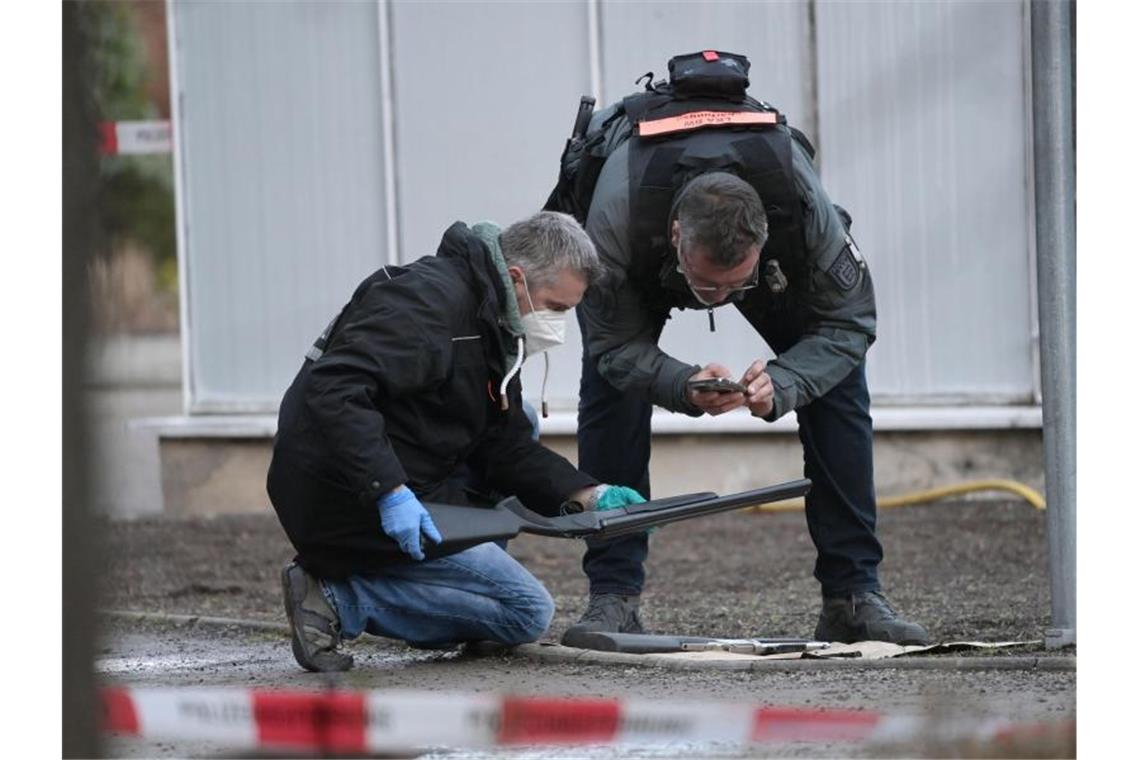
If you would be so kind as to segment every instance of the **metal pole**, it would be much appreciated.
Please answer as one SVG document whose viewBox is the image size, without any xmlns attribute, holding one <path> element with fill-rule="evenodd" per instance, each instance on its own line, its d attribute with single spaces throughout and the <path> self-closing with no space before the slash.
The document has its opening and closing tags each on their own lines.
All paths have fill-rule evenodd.
<svg viewBox="0 0 1140 760">
<path fill-rule="evenodd" d="M 1047 505 L 1047 530 L 1051 592 L 1051 627 L 1044 632 L 1047 649 L 1076 643 L 1076 484 L 1075 239 L 1075 128 L 1073 110 L 1073 6 L 1069 0 L 1031 0 L 1032 84 L 1033 104 L 1036 225 L 1044 448 Z"/>
<path fill-rule="evenodd" d="M 387 264 L 395 266 L 401 264 L 400 245 L 400 223 L 397 192 L 396 133 L 394 67 L 395 53 L 393 44 L 392 23 L 393 8 L 391 0 L 378 0 L 377 4 L 380 77 L 382 140 L 384 181 Z"/>
<path fill-rule="evenodd" d="M 89 319 L 87 269 L 99 231 L 96 205 L 98 197 L 97 115 L 92 98 L 92 25 L 86 4 L 69 2 L 62 5 L 62 148 L 63 168 L 62 293 L 64 306 L 62 332 L 62 655 L 62 758 L 102 757 L 103 748 L 98 730 L 99 707 L 93 664 L 95 649 L 95 574 L 101 563 L 89 506 L 89 480 L 83 383 Z"/>
</svg>

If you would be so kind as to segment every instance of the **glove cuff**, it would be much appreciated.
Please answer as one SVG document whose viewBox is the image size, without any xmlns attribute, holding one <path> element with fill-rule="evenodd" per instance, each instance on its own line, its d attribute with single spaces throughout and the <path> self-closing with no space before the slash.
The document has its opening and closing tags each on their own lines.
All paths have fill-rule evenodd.
<svg viewBox="0 0 1140 760">
<path fill-rule="evenodd" d="M 387 494 L 377 500 L 378 507 L 382 509 L 390 509 L 409 502 L 416 500 L 415 494 L 406 486 L 401 485 L 398 489 Z"/>
</svg>

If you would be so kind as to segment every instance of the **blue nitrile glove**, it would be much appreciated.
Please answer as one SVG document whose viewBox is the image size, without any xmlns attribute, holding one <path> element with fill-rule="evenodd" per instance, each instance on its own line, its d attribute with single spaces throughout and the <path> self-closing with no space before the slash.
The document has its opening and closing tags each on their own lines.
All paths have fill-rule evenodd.
<svg viewBox="0 0 1140 760">
<path fill-rule="evenodd" d="M 595 500 L 595 510 L 600 511 L 605 511 L 617 509 L 634 504 L 645 503 L 645 499 L 634 489 L 623 486 L 604 485 L 600 493 Z"/>
<path fill-rule="evenodd" d="M 413 492 L 404 485 L 377 500 L 383 532 L 396 541 L 402 550 L 416 560 L 423 560 L 425 556 L 421 548 L 420 531 L 431 541 L 437 544 L 442 541 L 442 537 L 432 520 L 430 515 Z"/>
</svg>

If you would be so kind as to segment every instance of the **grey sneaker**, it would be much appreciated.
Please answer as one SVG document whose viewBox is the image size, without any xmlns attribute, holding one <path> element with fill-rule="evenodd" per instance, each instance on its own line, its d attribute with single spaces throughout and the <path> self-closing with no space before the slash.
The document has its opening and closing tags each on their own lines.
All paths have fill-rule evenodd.
<svg viewBox="0 0 1140 760">
<path fill-rule="evenodd" d="M 562 645 L 584 648 L 591 648 L 588 633 L 596 632 L 645 633 L 639 615 L 639 596 L 626 596 L 614 594 L 591 594 L 587 609 L 577 623 L 566 630 L 561 639 Z"/>
<path fill-rule="evenodd" d="M 325 598 L 318 580 L 307 573 L 297 563 L 290 563 L 281 573 L 285 609 L 290 623 L 293 653 L 297 662 L 307 670 L 315 672 L 345 671 L 353 666 L 352 655 L 336 651 L 341 641 L 338 615 Z"/>
<path fill-rule="evenodd" d="M 929 642 L 928 632 L 921 626 L 900 617 L 883 594 L 877 591 L 871 591 L 838 598 L 825 598 L 815 632 L 815 640 L 848 643 L 859 641 L 882 641 L 910 645 L 923 645 Z"/>
</svg>

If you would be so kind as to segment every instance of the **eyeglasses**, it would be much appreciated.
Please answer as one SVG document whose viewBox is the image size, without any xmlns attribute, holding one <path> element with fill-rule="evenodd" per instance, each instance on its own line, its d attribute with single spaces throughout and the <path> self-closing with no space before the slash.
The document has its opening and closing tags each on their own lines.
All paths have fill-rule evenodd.
<svg viewBox="0 0 1140 760">
<path fill-rule="evenodd" d="M 733 285 L 728 284 L 722 285 L 713 285 L 695 284 L 683 267 L 681 263 L 684 259 L 680 245 L 678 243 L 678 264 L 675 270 L 683 276 L 689 288 L 696 294 L 721 292 L 734 293 L 746 291 L 758 287 L 760 270 L 759 259 L 752 273 L 747 280 L 742 283 Z"/>
</svg>

